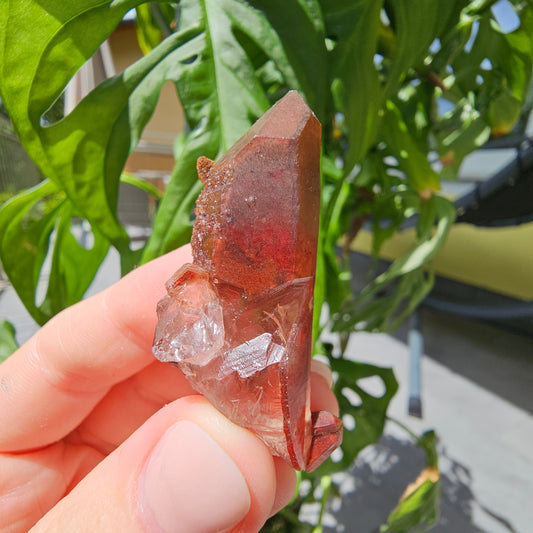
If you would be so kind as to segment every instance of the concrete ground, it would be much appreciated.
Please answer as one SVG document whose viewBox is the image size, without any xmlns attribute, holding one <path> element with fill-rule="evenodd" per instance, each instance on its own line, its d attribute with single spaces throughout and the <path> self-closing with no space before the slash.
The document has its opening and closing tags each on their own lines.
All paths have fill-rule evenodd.
<svg viewBox="0 0 533 533">
<path fill-rule="evenodd" d="M 419 434 L 428 429 L 435 429 L 439 438 L 440 465 L 442 477 L 441 514 L 434 532 L 530 533 L 533 528 L 533 339 L 492 325 L 422 309 L 420 313 L 425 349 L 422 364 L 422 385 L 423 419 L 417 419 L 407 415 L 409 351 L 405 326 L 394 335 L 361 333 L 354 335 L 348 346 L 349 356 L 362 361 L 393 368 L 401 386 L 392 402 L 389 414 Z M 424 456 L 393 423 L 388 423 L 385 433 L 378 445 L 364 450 L 351 471 L 351 483 L 342 483 L 349 488 L 328 518 L 329 531 L 376 533 L 408 484 L 413 481 L 424 466 Z"/>
<path fill-rule="evenodd" d="M 530 533 L 533 529 L 533 362 L 532 339 L 489 324 L 422 310 L 420 316 L 425 348 L 422 366 L 423 420 L 407 416 L 408 351 L 405 327 L 393 335 L 360 333 L 353 336 L 348 348 L 349 355 L 355 359 L 393 368 L 401 387 L 391 405 L 390 414 L 417 433 L 433 427 L 439 435 L 440 464 L 442 472 L 441 517 L 433 531 L 451 533 Z M 424 465 L 424 455 L 407 441 L 404 434 L 390 422 L 379 444 L 363 451 L 343 486 L 343 499 L 334 504 L 327 517 L 328 531 L 375 533 L 392 510 L 407 484 L 414 480 Z M 19 341 L 23 342 L 38 329 L 28 316 L 11 287 L 5 284 L 0 292 L 0 318 L 6 318 L 15 324 Z M 118 258 L 110 254 L 89 292 L 94 293 L 118 279 Z"/>
</svg>

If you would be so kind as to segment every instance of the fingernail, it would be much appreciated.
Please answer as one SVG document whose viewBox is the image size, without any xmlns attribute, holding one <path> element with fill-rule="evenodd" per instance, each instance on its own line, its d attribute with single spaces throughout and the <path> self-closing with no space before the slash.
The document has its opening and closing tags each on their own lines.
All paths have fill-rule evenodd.
<svg viewBox="0 0 533 533">
<path fill-rule="evenodd" d="M 211 436 L 198 426 L 188 421 L 180 421 L 168 429 L 152 452 L 141 475 L 139 487 L 142 513 L 150 531 L 157 530 L 167 533 L 179 532 L 206 533 L 217 531 L 225 531 L 239 523 L 246 515 L 250 507 L 250 494 L 244 477 L 233 461 Z M 153 527 L 154 521 L 158 527 Z"/>
<path fill-rule="evenodd" d="M 321 375 L 327 382 L 329 387 L 331 388 L 333 384 L 333 375 L 331 369 L 326 364 L 321 361 L 316 359 L 311 359 L 311 371 Z"/>
</svg>

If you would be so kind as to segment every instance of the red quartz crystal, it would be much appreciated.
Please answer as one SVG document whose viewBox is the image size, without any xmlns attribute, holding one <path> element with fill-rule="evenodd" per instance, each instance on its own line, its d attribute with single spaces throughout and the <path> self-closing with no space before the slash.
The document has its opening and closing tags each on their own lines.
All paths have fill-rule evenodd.
<svg viewBox="0 0 533 533">
<path fill-rule="evenodd" d="M 198 172 L 204 187 L 198 199 L 192 241 L 194 264 L 184 265 L 167 283 L 167 295 L 158 304 L 158 322 L 154 343 L 154 353 L 158 359 L 177 364 L 197 391 L 205 396 L 224 414 L 234 422 L 255 432 L 269 447 L 273 454 L 282 457 L 296 469 L 309 471 L 319 466 L 341 442 L 343 424 L 329 412 L 310 413 L 309 378 L 312 343 L 313 296 L 320 207 L 320 124 L 297 92 L 290 92 L 279 101 L 216 163 L 204 157 L 198 159 Z"/>
</svg>

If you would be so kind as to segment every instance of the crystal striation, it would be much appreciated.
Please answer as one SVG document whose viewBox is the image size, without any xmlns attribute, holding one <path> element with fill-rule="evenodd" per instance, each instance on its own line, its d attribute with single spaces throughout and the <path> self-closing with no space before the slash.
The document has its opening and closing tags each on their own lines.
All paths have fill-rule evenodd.
<svg viewBox="0 0 533 533">
<path fill-rule="evenodd" d="M 273 454 L 283 458 L 296 469 L 309 471 L 319 466 L 342 441 L 342 423 L 333 414 L 323 411 L 310 413 L 309 379 L 312 341 L 313 296 L 320 207 L 320 124 L 297 92 L 290 92 L 279 101 L 216 163 L 204 157 L 198 159 L 197 169 L 204 188 L 198 199 L 192 238 L 194 264 L 183 265 L 166 284 L 167 294 L 158 304 L 158 319 L 153 350 L 158 359 L 177 364 L 197 391 L 205 396 L 232 421 L 255 432 L 269 447 Z"/>
</svg>

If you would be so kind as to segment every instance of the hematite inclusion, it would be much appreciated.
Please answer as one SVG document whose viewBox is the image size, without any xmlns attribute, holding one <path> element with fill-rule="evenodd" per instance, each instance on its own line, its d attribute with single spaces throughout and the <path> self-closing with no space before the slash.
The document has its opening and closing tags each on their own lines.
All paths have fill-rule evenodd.
<svg viewBox="0 0 533 533">
<path fill-rule="evenodd" d="M 273 454 L 282 457 L 296 469 L 310 471 L 319 466 L 340 443 L 342 438 L 342 422 L 330 412 L 310 413 L 309 384 L 312 337 L 313 298 L 320 205 L 320 123 L 297 92 L 292 91 L 279 101 L 216 163 L 204 157 L 198 159 L 197 169 L 204 188 L 198 199 L 192 241 L 194 264 L 184 265 L 167 283 L 167 295 L 158 304 L 158 321 L 153 350 L 158 359 L 177 364 L 197 391 L 205 396 L 230 420 L 255 432 L 268 446 Z"/>
</svg>

